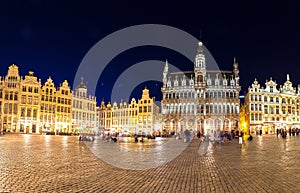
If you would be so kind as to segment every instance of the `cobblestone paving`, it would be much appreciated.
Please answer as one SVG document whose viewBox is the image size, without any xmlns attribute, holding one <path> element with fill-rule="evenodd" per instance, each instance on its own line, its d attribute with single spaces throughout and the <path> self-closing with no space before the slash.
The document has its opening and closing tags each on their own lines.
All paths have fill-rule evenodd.
<svg viewBox="0 0 300 193">
<path fill-rule="evenodd" d="M 291 137 L 284 139 L 272 135 L 260 137 L 255 137 L 253 141 L 239 146 L 237 139 L 231 143 L 213 145 L 208 153 L 201 156 L 197 153 L 200 143 L 198 139 L 194 139 L 190 144 L 180 155 L 170 162 L 157 168 L 145 170 L 128 170 L 117 168 L 102 161 L 94 155 L 84 143 L 80 142 L 74 137 L 48 136 L 22 135 L 6 135 L 0 137 L 0 192 L 152 192 L 250 192 L 300 192 L 300 171 L 299 167 L 300 151 L 300 137 Z"/>
<path fill-rule="evenodd" d="M 129 142 L 125 143 L 113 143 L 115 142 L 108 143 L 103 140 L 99 138 L 92 143 L 90 142 L 85 142 L 85 144 L 91 151 L 95 155 L 105 162 L 117 167 L 124 169 L 137 170 L 143 170 L 148 169 L 155 168 L 164 164 L 174 159 L 187 147 L 189 143 L 183 143 L 183 140 L 176 140 L 175 138 L 163 139 L 156 138 L 156 140 L 149 140 L 148 142 L 140 143 Z"/>
</svg>

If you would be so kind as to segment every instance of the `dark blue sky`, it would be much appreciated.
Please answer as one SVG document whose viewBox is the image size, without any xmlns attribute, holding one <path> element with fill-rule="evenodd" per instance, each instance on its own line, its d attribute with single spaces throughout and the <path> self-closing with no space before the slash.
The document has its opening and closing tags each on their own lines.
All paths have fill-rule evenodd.
<svg viewBox="0 0 300 193">
<path fill-rule="evenodd" d="M 37 0 L 25 1 L 0 1 L 0 53 L 1 75 L 5 75 L 10 64 L 14 63 L 19 66 L 21 75 L 25 75 L 31 69 L 44 82 L 49 75 L 53 78 L 57 86 L 65 79 L 72 83 L 78 66 L 85 55 L 92 46 L 105 36 L 115 31 L 132 25 L 154 23 L 168 25 L 182 29 L 198 38 L 200 29 L 202 33 L 202 40 L 213 56 L 221 69 L 232 69 L 233 56 L 237 57 L 239 63 L 242 89 L 241 95 L 253 81 L 256 76 L 262 85 L 271 75 L 278 83 L 282 84 L 286 77 L 286 73 L 290 74 L 291 80 L 295 86 L 300 83 L 298 70 L 300 47 L 300 4 L 295 1 L 285 1 L 281 3 L 274 1 L 265 2 L 255 1 L 239 2 L 219 1 L 186 1 L 180 4 L 175 1 L 138 1 L 134 3 L 130 3 L 123 1 L 106 2 L 98 1 L 41 1 Z M 131 49 L 119 55 L 112 61 L 99 81 L 97 92 L 98 102 L 103 98 L 109 100 L 112 85 L 120 73 L 131 65 L 144 60 L 163 60 L 167 58 L 175 65 L 185 70 L 193 70 L 193 65 L 188 60 L 173 51 L 162 48 L 146 46 L 141 48 Z M 137 87 L 132 96 L 140 97 L 140 89 L 147 85 L 151 89 L 157 88 L 156 92 L 150 93 L 160 99 L 160 83 L 147 82 Z"/>
</svg>

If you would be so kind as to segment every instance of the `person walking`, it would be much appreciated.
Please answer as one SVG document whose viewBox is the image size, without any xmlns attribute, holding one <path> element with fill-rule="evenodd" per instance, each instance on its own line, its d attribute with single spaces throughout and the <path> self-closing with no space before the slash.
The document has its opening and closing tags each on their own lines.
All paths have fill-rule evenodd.
<svg viewBox="0 0 300 193">
<path fill-rule="evenodd" d="M 190 142 L 190 131 L 186 129 L 184 132 L 187 144 L 188 143 Z"/>
<path fill-rule="evenodd" d="M 201 136 L 201 134 L 199 130 L 197 132 L 197 137 L 200 138 Z"/>
</svg>

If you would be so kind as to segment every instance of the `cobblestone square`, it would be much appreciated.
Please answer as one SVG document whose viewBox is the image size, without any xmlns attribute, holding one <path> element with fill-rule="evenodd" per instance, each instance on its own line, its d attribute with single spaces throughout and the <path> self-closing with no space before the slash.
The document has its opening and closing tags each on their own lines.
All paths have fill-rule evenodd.
<svg viewBox="0 0 300 193">
<path fill-rule="evenodd" d="M 237 139 L 230 143 L 210 145 L 207 153 L 203 155 L 197 154 L 200 144 L 200 139 L 193 139 L 186 149 L 173 160 L 156 168 L 144 170 L 130 170 L 118 168 L 103 161 L 93 154 L 85 143 L 79 142 L 77 137 L 34 135 L 5 135 L 0 137 L 0 192 L 219 192 L 300 192 L 299 148 L 300 144 L 300 137 L 289 136 L 285 139 L 271 135 L 267 135 L 255 137 L 252 142 L 246 142 L 239 146 Z"/>
</svg>

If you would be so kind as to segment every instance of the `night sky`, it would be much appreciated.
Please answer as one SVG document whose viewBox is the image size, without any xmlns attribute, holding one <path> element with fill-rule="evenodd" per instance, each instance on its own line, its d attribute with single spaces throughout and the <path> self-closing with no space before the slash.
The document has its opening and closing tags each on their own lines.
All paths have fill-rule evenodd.
<svg viewBox="0 0 300 193">
<path fill-rule="evenodd" d="M 242 90 L 240 94 L 244 94 L 255 78 L 264 86 L 265 81 L 271 77 L 282 85 L 288 72 L 295 87 L 300 83 L 299 75 L 300 31 L 300 2 L 292 1 L 283 1 L 283 3 L 255 1 L 230 2 L 226 1 L 215 2 L 211 1 L 185 1 L 179 4 L 174 1 L 138 1 L 134 3 L 129 3 L 125 1 L 104 2 L 100 1 L 42 1 L 38 0 L 24 1 L 0 1 L 0 52 L 1 76 L 6 75 L 7 69 L 10 64 L 14 63 L 20 67 L 20 74 L 25 75 L 31 69 L 44 82 L 50 75 L 57 86 L 66 79 L 72 84 L 77 69 L 81 61 L 90 48 L 101 39 L 117 30 L 134 25 L 143 24 L 162 24 L 172 26 L 183 30 L 198 38 L 201 30 L 201 39 L 215 59 L 222 70 L 232 70 L 233 57 L 237 58 L 239 64 Z M 169 49 L 152 46 L 145 46 L 128 50 L 119 55 L 111 61 L 99 81 L 96 94 L 98 102 L 103 99 L 110 100 L 111 88 L 117 78 L 125 69 L 138 62 L 146 60 L 159 60 L 163 61 L 167 58 L 171 63 L 184 70 L 193 70 L 193 64 L 181 55 Z M 151 95 L 161 100 L 160 88 L 162 83 L 150 81 L 139 84 L 132 93 L 132 97 L 140 97 L 141 89 L 146 86 L 151 89 Z"/>
</svg>

